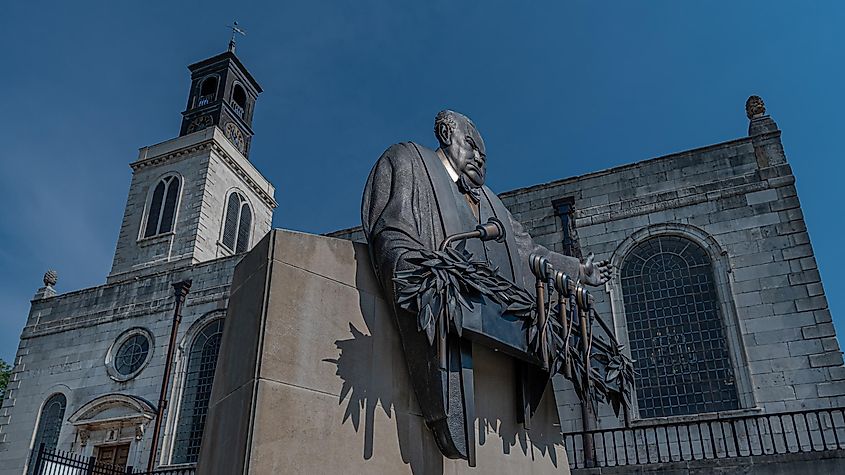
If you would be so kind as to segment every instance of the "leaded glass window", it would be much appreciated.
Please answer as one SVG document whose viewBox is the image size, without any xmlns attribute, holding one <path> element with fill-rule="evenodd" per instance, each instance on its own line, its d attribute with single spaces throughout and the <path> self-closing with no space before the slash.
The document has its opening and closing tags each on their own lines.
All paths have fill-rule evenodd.
<svg viewBox="0 0 845 475">
<path fill-rule="evenodd" d="M 229 197 L 226 208 L 226 215 L 224 221 L 224 227 L 223 231 L 222 242 L 229 250 L 239 253 L 247 251 L 249 243 L 251 228 L 252 213 L 248 203 L 244 197 L 238 193 L 232 193 Z"/>
<path fill-rule="evenodd" d="M 53 395 L 47 400 L 42 408 L 39 420 L 34 443 L 34 454 L 38 451 L 43 442 L 47 450 L 55 450 L 57 446 L 67 404 L 67 400 L 64 394 L 58 393 Z M 31 461 L 30 470 L 35 469 Z"/>
<path fill-rule="evenodd" d="M 143 334 L 135 334 L 122 343 L 117 352 L 114 359 L 114 366 L 116 371 L 123 376 L 129 376 L 138 371 L 146 360 L 149 353 L 150 343 L 149 339 Z"/>
<path fill-rule="evenodd" d="M 214 375 L 223 329 L 223 319 L 218 319 L 203 328 L 195 338 L 190 348 L 181 406 L 175 436 L 174 446 L 173 463 L 191 463 L 196 462 L 198 457 L 209 403 Z"/>
<path fill-rule="evenodd" d="M 637 402 L 640 416 L 644 418 L 692 414 L 737 409 L 738 398 L 715 287 L 711 262 L 705 250 L 690 240 L 675 236 L 658 236 L 639 244 L 625 259 L 621 271 L 625 313 L 632 357 L 635 361 Z"/>
<path fill-rule="evenodd" d="M 175 176 L 168 176 L 159 181 L 155 187 L 147 214 L 143 237 L 149 237 L 169 232 L 173 229 L 180 184 L 179 178 Z"/>
</svg>

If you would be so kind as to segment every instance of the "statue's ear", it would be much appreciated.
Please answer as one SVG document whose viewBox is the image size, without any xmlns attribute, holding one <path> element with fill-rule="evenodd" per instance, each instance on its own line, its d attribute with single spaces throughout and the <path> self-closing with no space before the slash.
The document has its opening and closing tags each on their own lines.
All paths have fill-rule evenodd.
<svg viewBox="0 0 845 475">
<path fill-rule="evenodd" d="M 452 131 L 450 127 L 445 123 L 440 122 L 437 126 L 436 132 L 438 141 L 444 146 L 448 146 L 451 145 L 451 139 Z"/>
</svg>

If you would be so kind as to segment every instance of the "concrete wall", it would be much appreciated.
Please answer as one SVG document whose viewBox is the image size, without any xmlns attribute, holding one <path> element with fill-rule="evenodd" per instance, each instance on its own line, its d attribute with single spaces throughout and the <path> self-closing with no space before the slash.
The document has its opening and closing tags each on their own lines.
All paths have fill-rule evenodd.
<svg viewBox="0 0 845 475">
<path fill-rule="evenodd" d="M 92 455 L 95 446 L 102 443 L 131 442 L 129 463 L 137 467 L 146 465 L 151 441 L 152 425 L 148 424 L 139 441 L 134 424 L 129 424 L 116 434 L 91 432 L 88 441 L 81 440 L 79 432 L 67 419 L 89 401 L 101 396 L 116 393 L 140 397 L 155 406 L 158 400 L 174 306 L 172 284 L 189 278 L 194 282 L 183 310 L 183 320 L 179 332 L 171 395 L 177 395 L 181 386 L 180 376 L 185 370 L 185 354 L 194 334 L 206 323 L 225 314 L 231 275 L 240 256 L 211 261 L 200 265 L 147 275 L 140 278 L 68 293 L 34 301 L 16 356 L 12 376 L 0 414 L 0 475 L 22 474 L 30 452 L 41 406 L 54 392 L 64 393 L 68 402 L 57 449 Z M 124 331 L 138 327 L 147 330 L 153 338 L 150 360 L 137 376 L 124 383 L 109 376 L 106 359 L 109 349 Z M 164 450 L 161 460 L 165 464 L 169 459 L 167 439 L 172 432 L 172 420 L 164 420 Z M 180 400 L 172 397 L 169 415 L 178 408 Z"/>
<path fill-rule="evenodd" d="M 550 387 L 527 432 L 516 422 L 515 380 L 510 359 L 476 345 L 473 349 L 478 427 L 478 468 L 470 469 L 464 461 L 444 460 L 421 416 L 411 388 L 395 322 L 373 276 L 366 246 L 338 239 L 274 230 L 246 256 L 235 272 L 227 326 L 225 330 L 198 470 L 205 474 L 268 473 L 426 473 L 569 473 L 562 446 L 553 394 Z"/>
</svg>

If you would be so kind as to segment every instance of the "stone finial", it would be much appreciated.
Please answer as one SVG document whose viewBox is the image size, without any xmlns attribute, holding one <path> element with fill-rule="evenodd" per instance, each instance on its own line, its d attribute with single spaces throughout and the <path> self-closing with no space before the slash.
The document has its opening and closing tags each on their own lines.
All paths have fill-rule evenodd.
<svg viewBox="0 0 845 475">
<path fill-rule="evenodd" d="M 765 115 L 766 111 L 764 102 L 760 96 L 755 95 L 751 95 L 747 100 L 745 105 L 746 113 L 748 119 L 753 119 L 761 117 Z"/>
<path fill-rule="evenodd" d="M 54 287 L 57 283 L 58 275 L 56 271 L 51 269 L 44 274 L 43 279 L 44 286 L 38 289 L 33 298 L 34 300 L 38 300 L 52 297 L 56 295 L 57 293 Z"/>
<path fill-rule="evenodd" d="M 52 287 L 56 285 L 58 277 L 57 271 L 51 269 L 47 271 L 44 275 L 43 280 L 45 287 Z"/>
</svg>

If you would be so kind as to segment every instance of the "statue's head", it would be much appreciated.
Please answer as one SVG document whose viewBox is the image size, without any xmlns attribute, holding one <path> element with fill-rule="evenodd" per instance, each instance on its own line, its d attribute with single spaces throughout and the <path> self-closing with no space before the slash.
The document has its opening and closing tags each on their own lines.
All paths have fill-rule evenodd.
<svg viewBox="0 0 845 475">
<path fill-rule="evenodd" d="M 442 150 L 452 166 L 459 174 L 466 177 L 472 186 L 479 187 L 484 184 L 486 172 L 486 154 L 484 142 L 472 121 L 462 114 L 449 110 L 443 110 L 436 115 L 434 131 Z"/>
</svg>

